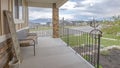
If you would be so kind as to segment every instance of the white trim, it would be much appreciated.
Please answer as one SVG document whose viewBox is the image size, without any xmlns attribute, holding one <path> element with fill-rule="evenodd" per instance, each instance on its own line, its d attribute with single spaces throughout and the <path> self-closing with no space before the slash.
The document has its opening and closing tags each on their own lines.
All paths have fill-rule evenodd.
<svg viewBox="0 0 120 68">
<path fill-rule="evenodd" d="M 58 9 L 60 7 L 67 2 L 69 0 L 59 0 L 59 2 L 58 0 L 56 4 Z"/>
<path fill-rule="evenodd" d="M 33 0 L 28 0 L 28 6 L 33 7 L 39 7 L 48 8 L 52 8 L 53 7 L 53 3 L 56 3 L 57 7 L 58 8 L 62 6 L 62 5 L 68 1 L 69 0 L 55 0 L 57 1 L 53 0 L 49 0 L 43 1 L 37 0 L 39 1 Z"/>
<path fill-rule="evenodd" d="M 24 27 L 26 28 L 23 28 L 19 30 L 16 31 L 18 32 L 25 29 L 29 29 L 29 27 Z"/>
<path fill-rule="evenodd" d="M 11 37 L 10 33 L 5 35 L 0 36 L 0 43 L 1 43 L 10 38 Z M 19 30 L 16 31 L 18 32 L 25 29 L 29 29 L 29 27 L 24 27 L 26 28 L 23 28 Z"/>
<path fill-rule="evenodd" d="M 20 19 L 14 19 L 15 24 L 25 23 L 24 22 L 24 20 Z"/>
</svg>

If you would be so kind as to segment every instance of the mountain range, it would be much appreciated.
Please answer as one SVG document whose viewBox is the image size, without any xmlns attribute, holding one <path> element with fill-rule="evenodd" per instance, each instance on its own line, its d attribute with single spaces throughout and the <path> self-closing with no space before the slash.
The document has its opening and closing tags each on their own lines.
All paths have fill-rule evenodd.
<svg viewBox="0 0 120 68">
<path fill-rule="evenodd" d="M 38 18 L 40 19 L 30 20 L 30 23 L 43 23 L 52 22 L 52 19 L 50 18 Z"/>
<path fill-rule="evenodd" d="M 50 18 L 39 18 L 37 19 L 28 21 L 31 23 L 43 23 L 52 22 L 52 19 Z M 97 19 L 96 21 L 108 20 L 109 21 L 113 19 L 110 17 L 107 18 L 103 19 Z M 64 20 L 69 22 L 74 21 L 74 20 L 71 20 L 68 19 Z M 75 20 L 76 21 L 80 21 L 81 20 Z M 81 21 L 85 21 L 86 20 L 82 20 Z M 88 21 L 93 21 L 91 20 L 90 20 Z M 60 21 L 62 21 L 61 19 Z"/>
</svg>

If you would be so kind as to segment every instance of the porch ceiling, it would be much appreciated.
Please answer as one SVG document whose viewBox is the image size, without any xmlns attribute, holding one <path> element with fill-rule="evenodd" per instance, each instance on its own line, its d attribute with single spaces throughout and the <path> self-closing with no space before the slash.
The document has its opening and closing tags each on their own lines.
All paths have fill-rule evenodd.
<svg viewBox="0 0 120 68">
<path fill-rule="evenodd" d="M 52 4 L 55 3 L 56 3 L 56 4 L 58 8 L 64 4 L 64 3 L 68 1 L 69 0 L 27 0 L 28 2 L 28 6 L 33 7 L 39 7 L 48 8 L 52 8 Z"/>
</svg>

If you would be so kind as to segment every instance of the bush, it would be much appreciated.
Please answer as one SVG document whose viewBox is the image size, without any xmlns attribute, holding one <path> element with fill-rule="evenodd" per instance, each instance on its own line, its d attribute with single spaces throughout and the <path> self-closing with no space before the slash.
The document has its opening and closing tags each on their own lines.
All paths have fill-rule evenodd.
<svg viewBox="0 0 120 68">
<path fill-rule="evenodd" d="M 110 54 L 110 52 L 106 50 L 107 51 L 101 51 L 101 55 L 106 56 Z"/>
</svg>

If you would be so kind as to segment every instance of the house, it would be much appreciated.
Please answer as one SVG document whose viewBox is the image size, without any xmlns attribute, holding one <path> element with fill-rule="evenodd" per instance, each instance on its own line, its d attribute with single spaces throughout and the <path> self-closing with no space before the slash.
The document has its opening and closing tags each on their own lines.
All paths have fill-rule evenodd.
<svg viewBox="0 0 120 68">
<path fill-rule="evenodd" d="M 12 52 L 12 48 L 13 46 L 11 37 L 10 32 L 8 26 L 8 22 L 7 22 L 3 12 L 5 10 L 11 11 L 13 15 L 17 32 L 20 32 L 18 31 L 26 29 L 30 28 L 28 26 L 29 22 L 28 24 L 28 18 L 29 14 L 28 11 L 28 7 L 39 7 L 48 8 L 52 8 L 53 12 L 52 11 L 53 17 L 52 16 L 53 30 L 53 38 L 59 38 L 59 7 L 63 5 L 63 4 L 67 2 L 67 0 L 0 0 L 0 68 L 9 68 L 8 64 L 10 63 L 8 62 L 12 59 L 13 55 Z M 55 54 L 58 53 L 62 54 L 64 53 L 64 50 L 68 52 L 69 50 L 70 54 L 66 53 L 64 54 L 68 56 L 66 57 L 63 55 L 62 56 L 56 55 L 55 58 L 45 58 L 50 60 L 51 61 L 45 63 L 50 63 L 47 65 L 44 63 L 42 64 L 46 66 L 40 67 L 39 66 L 40 64 L 36 62 L 34 62 L 35 60 L 30 62 L 28 61 L 28 65 L 28 66 L 32 65 L 33 66 L 35 65 L 39 67 L 33 67 L 36 68 L 41 68 L 45 67 L 47 68 L 47 66 L 51 66 L 51 67 L 48 68 L 54 68 L 50 64 L 54 64 L 52 62 L 56 63 L 53 65 L 56 66 L 64 65 L 65 67 L 62 68 L 66 68 L 65 64 L 69 64 L 68 67 L 68 68 L 71 67 L 76 67 L 77 65 L 77 68 L 87 68 L 85 67 L 90 68 L 94 68 L 94 67 L 82 58 L 81 57 L 76 55 L 75 53 L 71 52 L 71 49 L 72 48 L 67 47 L 63 46 L 65 47 L 65 49 L 62 48 L 61 50 L 60 49 L 60 46 L 58 46 L 58 47 L 55 51 L 55 49 L 52 51 L 47 51 L 51 53 L 52 52 L 56 52 L 51 54 Z M 56 43 L 55 46 L 56 45 L 60 44 L 55 42 L 58 42 L 56 41 L 49 42 L 52 40 L 47 39 L 49 40 L 42 39 L 46 41 L 42 42 L 43 43 L 51 45 L 51 44 L 48 43 Z M 41 51 L 39 52 L 36 53 L 41 53 L 41 52 L 43 53 L 38 56 L 32 56 L 33 58 L 37 57 L 36 59 L 37 62 L 38 60 L 37 58 L 41 59 L 40 58 L 42 57 L 38 57 L 45 54 L 47 53 L 45 53 Z M 58 57 L 62 59 L 60 59 L 56 58 Z M 72 59 L 70 58 L 68 58 L 68 57 L 72 57 Z M 59 61 L 58 63 L 54 61 Z M 55 47 L 56 49 L 56 46 L 52 47 L 54 48 Z M 69 49 L 67 50 L 65 50 L 66 48 Z M 41 50 L 45 50 L 43 49 L 38 49 Z M 56 59 L 57 60 L 52 60 L 52 59 Z M 27 64 L 23 63 L 25 65 L 27 65 Z M 59 51 L 56 51 L 59 50 L 60 50 L 60 53 Z M 49 47 L 48 47 L 46 48 L 51 48 Z M 47 54 L 48 56 L 49 54 L 49 53 Z M 28 68 L 26 67 L 25 67 L 23 68 Z M 44 44 L 43 46 L 45 46 Z M 23 60 L 25 60 L 24 58 Z M 32 66 L 31 68 L 33 68 Z M 64 58 L 61 58 L 62 57 Z M 68 60 L 70 61 L 67 61 Z M 39 65 L 36 65 L 37 64 Z"/>
</svg>

